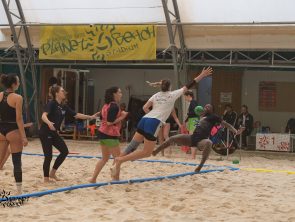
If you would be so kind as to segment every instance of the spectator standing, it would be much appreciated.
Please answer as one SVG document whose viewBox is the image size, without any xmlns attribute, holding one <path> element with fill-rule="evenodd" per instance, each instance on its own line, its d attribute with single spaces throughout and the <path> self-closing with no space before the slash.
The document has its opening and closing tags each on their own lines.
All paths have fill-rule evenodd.
<svg viewBox="0 0 295 222">
<path fill-rule="evenodd" d="M 241 113 L 238 117 L 237 121 L 236 128 L 238 128 L 241 126 L 245 127 L 245 129 L 242 133 L 242 146 L 247 147 L 247 136 L 248 136 L 252 133 L 253 129 L 253 117 L 248 111 L 248 109 L 247 105 L 242 105 L 241 109 Z"/>
</svg>

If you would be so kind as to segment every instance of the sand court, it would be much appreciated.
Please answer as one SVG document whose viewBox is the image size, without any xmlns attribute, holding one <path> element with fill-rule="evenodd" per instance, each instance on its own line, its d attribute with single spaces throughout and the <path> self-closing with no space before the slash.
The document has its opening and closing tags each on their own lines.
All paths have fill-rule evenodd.
<svg viewBox="0 0 295 222">
<path fill-rule="evenodd" d="M 168 179 L 139 183 L 108 186 L 73 190 L 35 198 L 31 198 L 20 207 L 1 207 L 0 218 L 6 221 L 14 221 L 17 216 L 21 215 L 25 222 L 34 219 L 41 221 L 51 220 L 82 221 L 111 221 L 236 221 L 261 221 L 267 218 L 271 221 L 294 221 L 294 205 L 295 195 L 292 191 L 295 184 L 295 176 L 289 172 L 295 171 L 294 164 L 294 155 L 280 155 L 261 153 L 253 157 L 251 153 L 243 152 L 240 164 L 236 165 L 231 164 L 232 159 L 237 158 L 231 155 L 229 160 L 220 160 L 219 156 L 212 154 L 203 170 L 214 169 L 209 165 L 240 167 L 238 171 L 226 170 L 222 172 L 214 172 L 183 177 L 175 179 Z M 44 185 L 42 181 L 42 157 L 23 155 L 24 193 L 29 193 L 44 190 L 50 190 L 68 186 L 87 183 L 87 178 L 91 176 L 92 171 L 97 159 L 73 158 L 67 158 L 58 175 L 65 180 L 51 184 Z M 142 178 L 162 176 L 193 171 L 195 167 L 186 165 L 142 162 L 129 162 L 122 169 L 122 180 L 127 180 L 131 178 Z M 85 141 L 75 142 L 67 141 L 70 151 L 87 156 L 96 156 L 100 155 L 97 142 L 89 142 Z M 1 172 L 1 189 L 13 192 L 15 188 L 13 179 L 11 159 Z M 171 157 L 157 157 L 152 159 L 193 163 L 175 146 Z M 110 160 L 99 176 L 97 182 L 103 182 L 110 181 L 110 174 L 109 169 L 112 163 Z M 41 153 L 41 147 L 38 140 L 34 140 L 23 152 L 34 153 Z M 261 169 L 259 171 L 249 170 L 249 168 Z M 201 156 L 197 157 L 196 164 Z"/>
</svg>

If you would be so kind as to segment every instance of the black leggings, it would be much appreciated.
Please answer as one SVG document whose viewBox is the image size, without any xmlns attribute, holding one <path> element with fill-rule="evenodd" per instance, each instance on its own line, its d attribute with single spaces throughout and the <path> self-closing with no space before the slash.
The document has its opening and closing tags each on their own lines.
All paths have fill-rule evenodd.
<svg viewBox="0 0 295 222">
<path fill-rule="evenodd" d="M 44 132 L 41 131 L 39 135 L 45 157 L 43 165 L 43 169 L 44 177 L 49 177 L 50 165 L 52 158 L 52 146 L 59 150 L 60 153 L 58 157 L 57 157 L 53 166 L 53 169 L 57 170 L 64 161 L 67 156 L 69 152 L 67 146 L 64 141 L 58 134 L 58 133 L 54 131 Z"/>
</svg>

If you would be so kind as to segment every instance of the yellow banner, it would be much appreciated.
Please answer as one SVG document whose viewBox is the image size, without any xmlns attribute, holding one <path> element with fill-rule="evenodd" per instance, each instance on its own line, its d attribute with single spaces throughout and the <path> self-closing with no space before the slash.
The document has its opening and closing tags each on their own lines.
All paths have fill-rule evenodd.
<svg viewBox="0 0 295 222">
<path fill-rule="evenodd" d="M 94 25 L 92 26 L 45 26 L 41 28 L 40 38 L 39 59 L 68 60 L 83 60 L 106 61 L 131 60 L 152 60 L 156 59 L 156 27 L 152 25 Z"/>
</svg>

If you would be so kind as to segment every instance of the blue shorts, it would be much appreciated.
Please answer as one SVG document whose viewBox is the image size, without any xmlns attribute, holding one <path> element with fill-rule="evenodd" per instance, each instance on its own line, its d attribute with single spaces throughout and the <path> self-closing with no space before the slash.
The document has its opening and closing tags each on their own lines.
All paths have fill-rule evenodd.
<svg viewBox="0 0 295 222">
<path fill-rule="evenodd" d="M 142 118 L 138 124 L 137 127 L 137 132 L 142 135 L 148 140 L 152 141 L 156 141 L 157 137 L 157 136 L 162 125 L 161 121 L 155 118 Z"/>
</svg>

